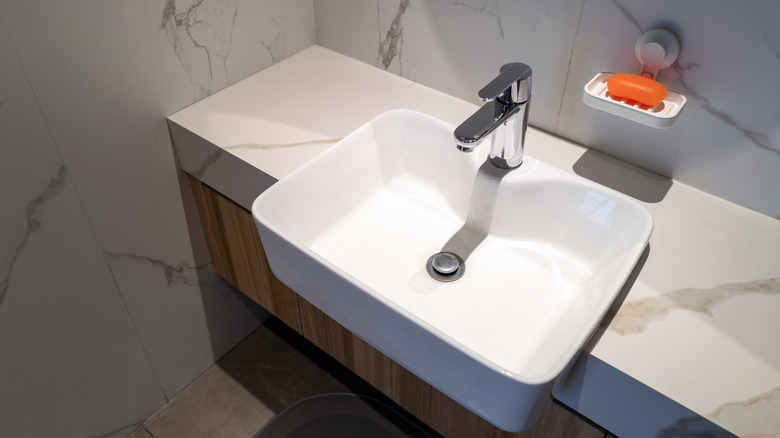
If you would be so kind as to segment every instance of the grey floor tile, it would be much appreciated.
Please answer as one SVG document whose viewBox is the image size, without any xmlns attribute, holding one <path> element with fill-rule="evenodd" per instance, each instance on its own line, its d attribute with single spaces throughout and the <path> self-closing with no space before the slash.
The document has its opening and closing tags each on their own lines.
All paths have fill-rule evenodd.
<svg viewBox="0 0 780 438">
<path fill-rule="evenodd" d="M 139 426 L 139 427 L 126 437 L 127 438 L 154 438 L 142 427 L 144 426 Z"/>
<path fill-rule="evenodd" d="M 318 364 L 332 360 L 306 342 L 291 336 L 288 329 L 277 321 L 271 320 L 257 330 L 144 424 L 145 428 L 156 438 L 196 437 L 253 437 L 276 414 L 299 399 L 313 395 L 330 392 L 355 392 L 354 384 L 352 389 Z"/>
</svg>

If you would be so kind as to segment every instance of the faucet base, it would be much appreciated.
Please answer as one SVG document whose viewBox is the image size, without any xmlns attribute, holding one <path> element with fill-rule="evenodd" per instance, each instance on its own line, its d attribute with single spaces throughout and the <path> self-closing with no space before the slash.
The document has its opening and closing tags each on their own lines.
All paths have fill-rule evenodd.
<svg viewBox="0 0 780 438">
<path fill-rule="evenodd" d="M 511 163 L 503 158 L 499 157 L 490 156 L 489 159 L 490 163 L 499 168 L 504 169 L 516 169 L 522 165 L 522 160 L 518 163 Z"/>
<path fill-rule="evenodd" d="M 524 143 L 531 97 L 531 69 L 525 64 L 517 63 L 503 65 L 499 75 L 479 92 L 479 97 L 488 102 L 457 127 L 453 133 L 459 150 L 469 152 L 490 136 L 490 161 L 495 167 L 503 169 L 515 169 L 522 164 Z"/>
</svg>

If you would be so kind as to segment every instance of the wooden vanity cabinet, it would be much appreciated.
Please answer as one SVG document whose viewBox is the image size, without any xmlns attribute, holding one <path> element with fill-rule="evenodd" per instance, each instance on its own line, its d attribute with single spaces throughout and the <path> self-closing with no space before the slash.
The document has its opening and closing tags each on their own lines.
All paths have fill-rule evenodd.
<svg viewBox="0 0 780 438">
<path fill-rule="evenodd" d="M 603 438 L 606 433 L 548 398 L 539 419 L 530 430 L 518 433 L 507 433 L 493 426 L 402 367 L 349 331 L 279 281 L 271 272 L 251 213 L 190 175 L 193 191 L 216 272 L 232 285 L 328 354 L 379 390 L 402 407 L 445 437 L 459 438 L 530 437 Z"/>
</svg>

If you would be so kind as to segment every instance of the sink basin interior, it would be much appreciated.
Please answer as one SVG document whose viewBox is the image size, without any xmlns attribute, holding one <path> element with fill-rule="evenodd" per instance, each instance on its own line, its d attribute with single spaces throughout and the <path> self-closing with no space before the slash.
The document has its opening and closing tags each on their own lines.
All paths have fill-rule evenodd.
<svg viewBox="0 0 780 438">
<path fill-rule="evenodd" d="M 610 261 L 619 260 L 629 248 L 628 240 L 617 239 L 611 246 L 603 237 L 610 231 L 610 221 L 615 221 L 614 202 L 594 191 L 551 181 L 526 184 L 521 190 L 499 190 L 490 232 L 467 257 L 465 275 L 455 282 L 443 283 L 430 278 L 425 269 L 426 259 L 441 250 L 455 233 L 485 234 L 474 221 L 461 230 L 466 222 L 467 201 L 445 197 L 424 180 L 400 172 L 363 199 L 346 196 L 341 199 L 352 199 L 356 203 L 337 207 L 346 213 L 336 221 L 321 221 L 319 229 L 310 229 L 300 242 L 361 283 L 448 337 L 504 369 L 528 378 L 538 378 L 555 366 L 570 345 L 547 342 L 559 331 L 579 328 L 566 324 L 565 313 L 582 306 L 590 310 L 598 303 L 605 274 L 616 274 L 608 269 Z M 583 216 L 577 230 L 564 222 L 570 215 Z M 513 178 L 507 177 L 503 187 L 511 188 Z"/>
<path fill-rule="evenodd" d="M 269 249 L 265 239 L 283 241 L 329 273 L 377 301 L 390 313 L 457 351 L 494 373 L 527 385 L 548 384 L 572 360 L 613 301 L 645 247 L 653 224 L 647 211 L 628 197 L 528 157 L 520 168 L 506 173 L 485 163 L 488 145 L 472 153 L 458 152 L 452 139 L 453 126 L 418 113 L 398 109 L 378 117 L 261 195 L 252 207 L 273 268 L 278 277 L 307 298 L 305 288 L 317 280 L 296 278 L 309 275 L 305 268 L 298 272 L 285 264 L 284 254 Z M 365 328 L 349 312 L 361 312 L 338 297 L 338 291 L 311 291 L 313 299 L 335 308 L 335 318 L 382 351 L 385 342 L 398 342 L 393 333 L 406 334 L 405 327 Z M 465 260 L 465 275 L 454 282 L 441 282 L 429 277 L 425 266 L 429 256 L 449 248 Z M 446 387 L 446 379 L 437 380 L 437 371 L 424 369 L 430 361 L 404 357 L 403 349 L 392 346 L 394 358 L 460 402 L 455 390 Z M 482 406 L 468 406 L 481 415 Z M 383 315 L 373 315 L 373 320 L 380 323 Z M 487 418 L 501 427 L 500 420 Z"/>
</svg>

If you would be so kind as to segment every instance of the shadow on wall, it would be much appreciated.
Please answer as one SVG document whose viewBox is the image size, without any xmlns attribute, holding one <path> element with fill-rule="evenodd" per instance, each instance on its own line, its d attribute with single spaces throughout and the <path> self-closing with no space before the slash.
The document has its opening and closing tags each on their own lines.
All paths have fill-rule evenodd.
<svg viewBox="0 0 780 438">
<path fill-rule="evenodd" d="M 644 202 L 651 203 L 658 203 L 664 199 L 672 185 L 672 180 L 662 176 L 640 168 L 624 161 L 591 149 L 585 152 L 573 166 L 573 171 L 578 175 Z"/>
</svg>

